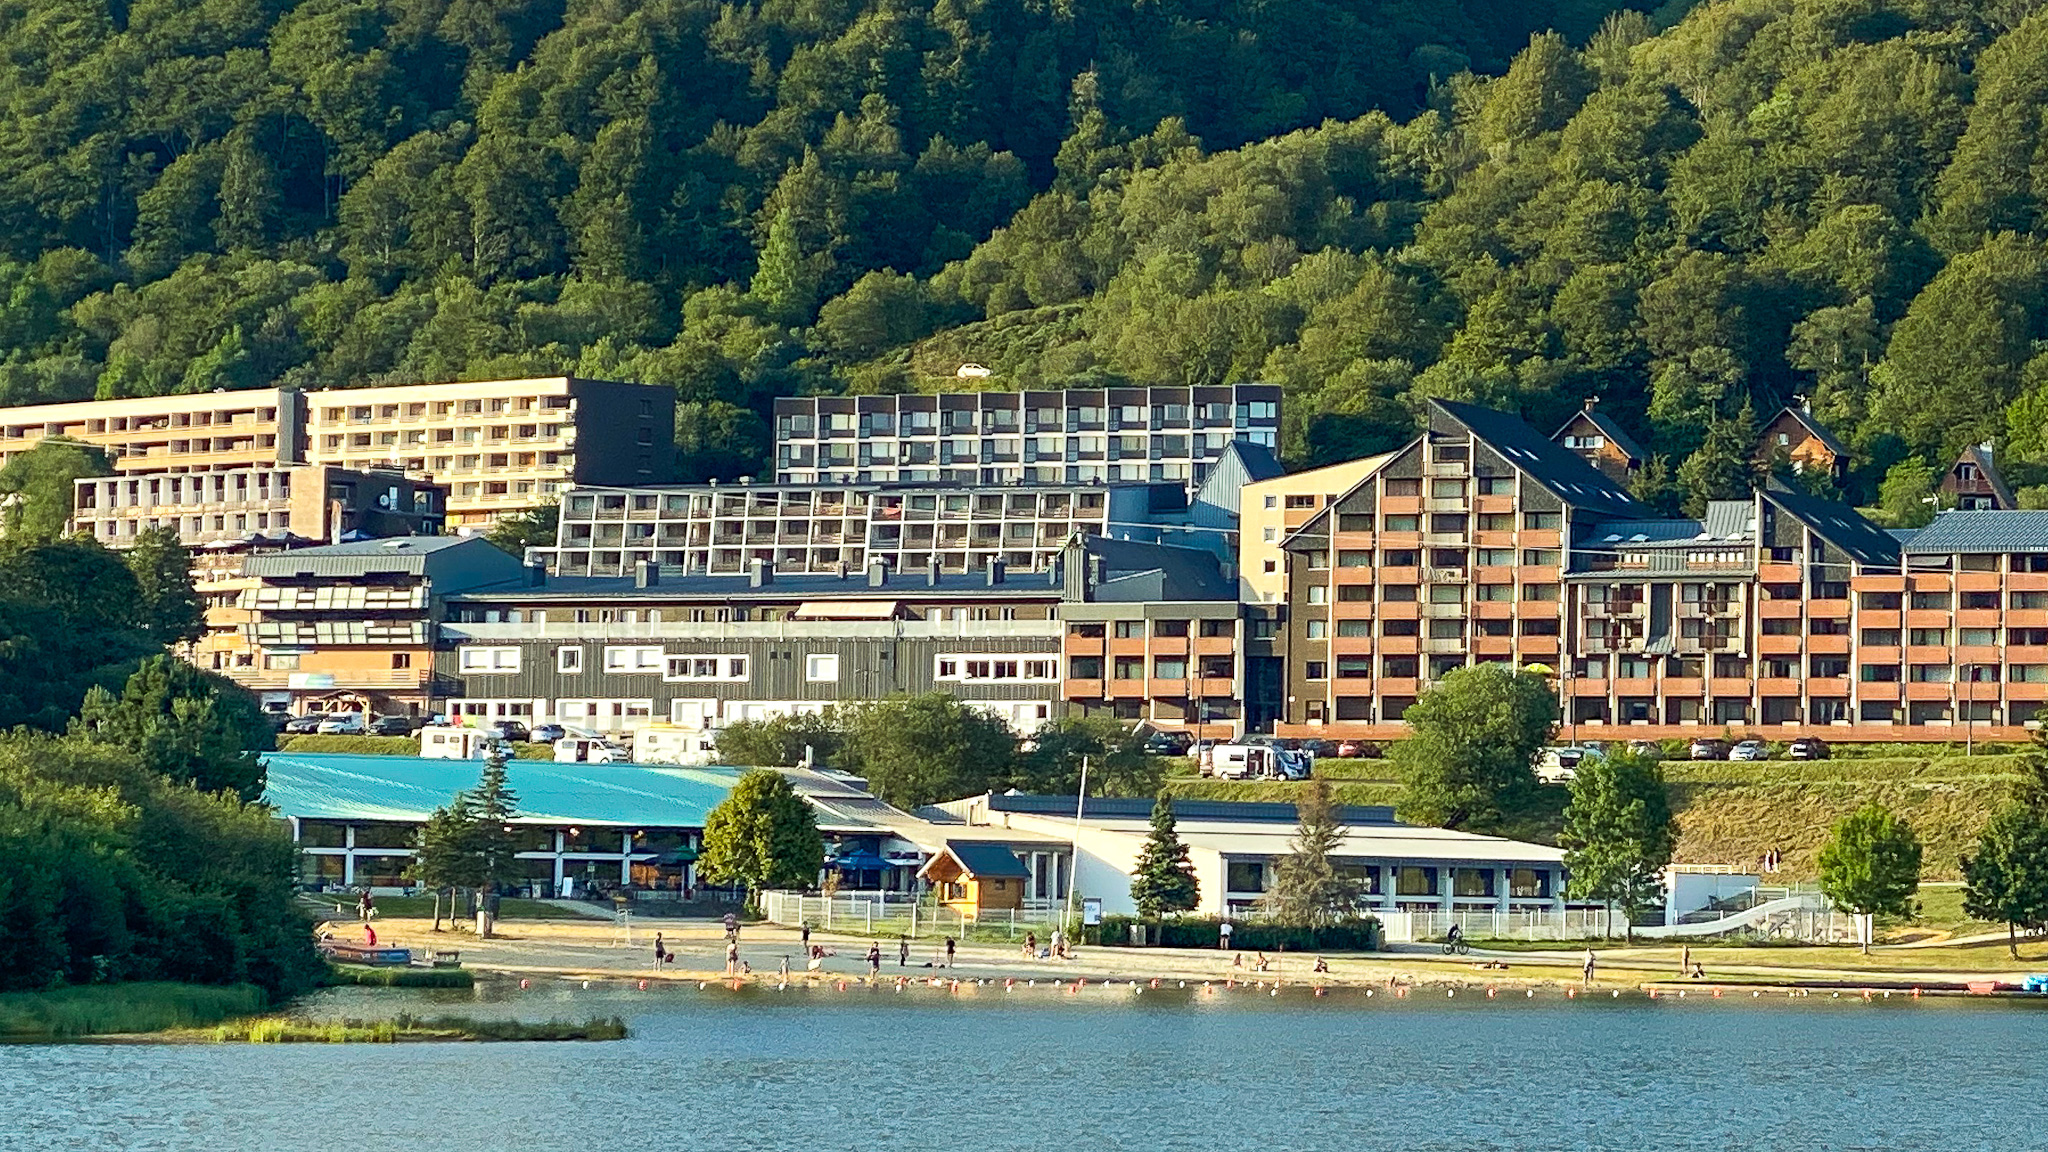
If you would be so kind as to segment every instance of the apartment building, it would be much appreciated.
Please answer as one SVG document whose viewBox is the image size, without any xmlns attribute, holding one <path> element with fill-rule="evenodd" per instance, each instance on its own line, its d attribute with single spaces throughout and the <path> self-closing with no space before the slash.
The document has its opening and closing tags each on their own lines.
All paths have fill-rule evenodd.
<svg viewBox="0 0 2048 1152">
<path fill-rule="evenodd" d="M 62 438 L 94 445 L 106 451 L 118 473 L 184 473 L 274 467 L 299 461 L 304 415 L 303 399 L 297 392 L 266 389 L 53 404 L 0 409 L 0 464 L 48 439 Z"/>
<path fill-rule="evenodd" d="M 778 483 L 947 482 L 957 484 L 1083 484 L 1171 482 L 1190 487 L 1200 483 L 1233 439 L 1248 439 L 1270 450 L 1277 446 L 1281 389 L 1276 385 L 1242 384 L 1194 388 L 1148 387 L 777 399 L 775 406 L 775 478 Z"/>
<path fill-rule="evenodd" d="M 759 560 L 786 574 L 828 574 L 862 569 L 877 560 L 898 572 L 922 571 L 934 563 L 948 573 L 979 573 L 993 560 L 1016 572 L 1049 570 L 1070 538 L 1078 534 L 1111 534 L 1149 540 L 1176 539 L 1227 548 L 1235 520 L 1174 484 L 1049 485 L 901 484 L 751 484 L 572 489 L 562 502 L 556 545 L 531 551 L 552 573 L 567 576 L 623 576 L 643 562 L 712 576 L 744 574 Z"/>
<path fill-rule="evenodd" d="M 449 525 L 468 528 L 553 501 L 576 484 L 652 484 L 669 479 L 673 468 L 674 391 L 668 387 L 559 377 L 540 379 L 322 390 L 306 397 L 306 459 L 351 467 L 394 466 L 449 486 Z"/>
<path fill-rule="evenodd" d="M 243 615 L 242 632 L 255 657 L 250 665 L 223 669 L 232 679 L 258 694 L 266 707 L 296 712 L 325 711 L 432 714 L 444 692 L 434 679 L 435 651 L 446 597 L 463 592 L 525 583 L 528 572 L 518 560 L 479 537 L 407 537 L 253 554 L 242 563 L 243 587 L 233 609 Z"/>
<path fill-rule="evenodd" d="M 1064 556 L 1061 574 L 1064 595 L 1058 614 L 1064 626 L 1065 698 L 1071 711 L 1226 738 L 1244 731 L 1244 622 L 1234 583 L 1212 551 L 1094 537 L 1077 539 Z"/>
<path fill-rule="evenodd" d="M 322 465 L 235 467 L 205 472 L 136 472 L 109 477 L 83 478 L 75 481 L 73 528 L 115 548 L 127 547 L 145 530 L 162 527 L 174 529 L 189 548 L 255 536 L 335 542 L 348 538 L 438 534 L 444 524 L 447 489 L 393 469 L 358 470 Z"/>
<path fill-rule="evenodd" d="M 1277 730 L 1287 735 L 1399 736 L 1402 714 L 1418 692 L 1467 664 L 1498 662 L 1545 672 L 1556 685 L 1569 738 L 1681 737 L 1734 732 L 1781 738 L 1808 732 L 1857 740 L 2023 737 L 2048 697 L 2048 512 L 1949 512 L 1916 533 L 1882 531 L 1847 507 L 1775 485 L 1742 500 L 1712 501 L 1701 518 L 1655 518 L 1585 460 L 1542 438 L 1513 417 L 1448 402 L 1432 402 L 1428 431 L 1302 525 L 1283 543 L 1287 553 L 1286 706 Z"/>
<path fill-rule="evenodd" d="M 442 707 L 453 716 L 556 723 L 620 734 L 659 720 L 693 731 L 899 693 L 945 690 L 1027 732 L 1059 712 L 1062 690 L 1058 585 L 1043 574 L 1015 578 L 998 562 L 978 573 L 894 572 L 878 561 L 843 575 L 791 575 L 759 561 L 746 576 L 687 574 L 642 563 L 630 578 L 548 577 L 537 586 L 479 590 L 451 597 L 436 666 L 444 692 Z"/>
</svg>

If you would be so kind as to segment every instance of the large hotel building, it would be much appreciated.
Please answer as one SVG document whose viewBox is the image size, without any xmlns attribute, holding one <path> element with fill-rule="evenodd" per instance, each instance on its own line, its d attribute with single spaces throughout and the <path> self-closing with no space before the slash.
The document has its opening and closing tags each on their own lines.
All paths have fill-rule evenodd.
<svg viewBox="0 0 2048 1152">
<path fill-rule="evenodd" d="M 118 506 L 120 515 L 88 517 L 108 544 L 125 543 L 124 527 L 170 526 L 189 533 L 199 517 L 203 539 L 218 538 L 238 516 L 248 530 L 317 534 L 283 514 L 296 465 L 334 465 L 365 477 L 374 469 L 392 469 L 447 488 L 446 519 L 451 527 L 475 526 L 553 501 L 573 484 L 654 484 L 669 478 L 673 461 L 673 391 L 665 387 L 561 378 L 300 391 L 267 389 L 32 406 L 0 410 L 0 463 L 53 437 L 100 446 L 121 478 L 150 477 L 148 485 L 109 488 L 86 480 L 96 513 Z M 229 472 L 222 480 L 183 477 Z"/>
</svg>

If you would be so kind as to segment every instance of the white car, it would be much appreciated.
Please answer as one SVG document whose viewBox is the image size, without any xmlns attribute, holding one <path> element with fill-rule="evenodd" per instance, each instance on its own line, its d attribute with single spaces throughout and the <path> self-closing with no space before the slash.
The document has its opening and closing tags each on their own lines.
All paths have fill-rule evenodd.
<svg viewBox="0 0 2048 1152">
<path fill-rule="evenodd" d="M 351 711 L 336 713 L 321 721 L 317 728 L 317 733 L 325 735 L 360 735 L 366 732 L 365 713 Z"/>
</svg>

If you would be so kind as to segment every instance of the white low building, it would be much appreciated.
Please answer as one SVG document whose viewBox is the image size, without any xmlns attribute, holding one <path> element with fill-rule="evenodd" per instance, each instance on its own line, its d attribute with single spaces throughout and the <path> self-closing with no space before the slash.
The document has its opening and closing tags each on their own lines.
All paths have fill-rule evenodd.
<svg viewBox="0 0 2048 1152">
<path fill-rule="evenodd" d="M 1561 849 L 1491 836 L 1401 824 L 1386 807 L 1340 807 L 1344 834 L 1332 855 L 1339 868 L 1359 878 L 1364 888 L 1363 908 L 1389 917 L 1417 912 L 1430 922 L 1450 914 L 1563 914 L 1565 874 Z M 940 805 L 938 810 L 976 829 L 997 828 L 1074 841 L 1078 852 L 1074 875 L 1081 896 L 1101 898 L 1105 914 L 1135 914 L 1129 885 L 1148 835 L 1153 800 L 1089 798 L 1076 820 L 1076 797 L 991 794 Z M 1199 915 L 1241 915 L 1253 910 L 1273 882 L 1279 860 L 1289 854 L 1299 818 L 1292 804 L 1189 800 L 1174 801 L 1176 825 L 1199 881 Z"/>
</svg>

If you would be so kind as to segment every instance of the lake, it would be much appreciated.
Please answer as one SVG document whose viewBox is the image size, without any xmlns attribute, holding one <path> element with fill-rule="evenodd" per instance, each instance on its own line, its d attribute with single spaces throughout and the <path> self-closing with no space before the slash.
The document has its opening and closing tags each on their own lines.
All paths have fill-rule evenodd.
<svg viewBox="0 0 2048 1152">
<path fill-rule="evenodd" d="M 308 1003 L 310 1015 L 455 1012 L 536 1019 L 626 1015 L 635 1034 L 625 1043 L 353 1046 L 0 1046 L 0 1149 L 309 1149 L 665 1152 L 690 1149 L 1039 1150 L 1050 1148 L 1295 1149 L 1955 1149 L 2040 1147 L 2048 1114 L 2048 1070 L 2036 1056 L 2047 1017 L 2027 1003 L 1953 1001 L 1625 999 L 1367 999 L 1359 992 L 1220 993 L 977 989 L 955 997 L 942 991 L 596 990 L 555 984 L 435 993 L 335 989 Z"/>
</svg>

